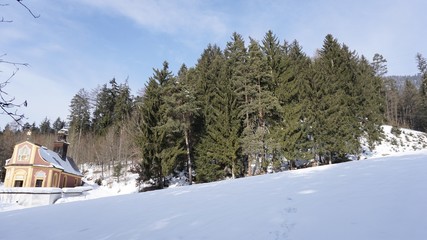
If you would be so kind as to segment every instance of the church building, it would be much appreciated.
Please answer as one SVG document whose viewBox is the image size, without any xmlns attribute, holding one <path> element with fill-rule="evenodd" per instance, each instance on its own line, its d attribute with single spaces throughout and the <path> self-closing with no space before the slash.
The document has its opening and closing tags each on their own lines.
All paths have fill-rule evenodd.
<svg viewBox="0 0 427 240">
<path fill-rule="evenodd" d="M 58 139 L 54 142 L 53 151 L 43 146 L 27 141 L 22 142 L 15 145 L 12 157 L 5 164 L 6 174 L 4 186 L 7 188 L 18 187 L 55 187 L 57 188 L 82 186 L 82 175 L 72 158 L 67 157 L 67 150 L 69 144 L 66 139 L 68 132 L 65 128 L 58 132 Z"/>
</svg>

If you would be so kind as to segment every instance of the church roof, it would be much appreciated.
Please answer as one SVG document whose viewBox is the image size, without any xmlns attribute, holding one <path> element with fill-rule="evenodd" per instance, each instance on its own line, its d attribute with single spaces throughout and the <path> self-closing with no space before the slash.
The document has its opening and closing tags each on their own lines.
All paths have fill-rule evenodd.
<svg viewBox="0 0 427 240">
<path fill-rule="evenodd" d="M 46 148 L 47 147 L 40 147 L 39 150 L 40 156 L 46 161 L 50 163 L 56 168 L 63 170 L 64 172 L 80 176 L 83 176 L 79 170 L 73 159 L 69 157 L 67 157 L 63 159 L 55 152 Z"/>
</svg>

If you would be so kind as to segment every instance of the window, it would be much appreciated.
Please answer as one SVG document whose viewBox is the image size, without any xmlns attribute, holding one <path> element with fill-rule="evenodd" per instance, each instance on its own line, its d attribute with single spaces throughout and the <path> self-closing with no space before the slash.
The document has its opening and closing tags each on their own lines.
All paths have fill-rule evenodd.
<svg viewBox="0 0 427 240">
<path fill-rule="evenodd" d="M 23 180 L 16 180 L 14 184 L 14 187 L 23 187 Z"/>
<path fill-rule="evenodd" d="M 42 187 L 43 185 L 43 180 L 41 179 L 37 179 L 35 185 L 35 187 Z"/>
</svg>

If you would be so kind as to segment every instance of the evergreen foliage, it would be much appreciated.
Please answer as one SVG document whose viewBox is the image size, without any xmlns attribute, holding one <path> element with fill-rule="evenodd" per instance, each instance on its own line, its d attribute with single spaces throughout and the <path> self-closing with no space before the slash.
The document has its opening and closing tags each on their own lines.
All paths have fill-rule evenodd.
<svg viewBox="0 0 427 240">
<path fill-rule="evenodd" d="M 172 127 L 166 116 L 167 109 L 165 105 L 165 87 L 174 79 L 169 69 L 168 63 L 164 61 L 162 69 L 155 69 L 152 77 L 150 78 L 141 101 L 141 105 L 139 109 L 139 119 L 138 130 L 140 134 L 136 136 L 137 144 L 141 150 L 142 159 L 138 164 L 136 169 L 139 174 L 139 178 L 140 182 L 152 180 L 157 187 L 163 188 L 165 181 L 165 176 L 173 171 L 173 167 L 178 155 L 182 154 L 182 150 L 173 142 L 176 132 L 170 131 Z"/>
<path fill-rule="evenodd" d="M 134 98 L 127 83 L 120 84 L 113 79 L 92 94 L 82 89 L 71 99 L 69 122 L 72 156 L 81 161 L 97 161 L 118 174 L 118 168 L 126 167 L 128 156 L 134 163 L 134 171 L 139 174 L 139 184 L 149 183 L 155 188 L 162 188 L 167 185 L 167 177 L 182 171 L 186 172 L 189 182 L 208 182 L 226 178 L 234 178 L 280 170 L 286 160 L 291 169 L 296 168 L 297 160 L 315 160 L 315 164 L 333 163 L 345 160 L 346 154 L 359 154 L 361 138 L 366 138 L 371 145 L 381 139 L 381 123 L 386 122 L 400 125 L 417 126 L 420 130 L 427 125 L 425 116 L 418 114 L 427 110 L 426 97 L 427 87 L 425 60 L 420 54 L 417 59 L 424 83 L 418 86 L 408 82 L 402 87 L 386 77 L 387 69 L 385 58 L 379 54 L 370 62 L 330 35 L 326 36 L 322 46 L 313 58 L 306 55 L 297 41 L 281 43 L 273 31 L 268 31 L 260 42 L 249 37 L 248 45 L 240 34 L 234 32 L 223 50 L 215 45 L 208 45 L 193 68 L 182 65 L 176 76 L 171 72 L 168 63 L 164 62 L 162 68 L 154 70 L 140 95 Z M 26 128 L 45 133 L 63 128 L 60 118 L 51 126 L 50 120 L 46 119 L 38 128 L 35 124 L 26 124 Z M 84 147 L 94 150 L 83 154 Z"/>
<path fill-rule="evenodd" d="M 80 89 L 76 95 L 71 99 L 69 121 L 69 128 L 70 132 L 75 133 L 86 133 L 90 131 L 91 125 L 91 110 L 89 94 L 86 90 Z"/>
</svg>

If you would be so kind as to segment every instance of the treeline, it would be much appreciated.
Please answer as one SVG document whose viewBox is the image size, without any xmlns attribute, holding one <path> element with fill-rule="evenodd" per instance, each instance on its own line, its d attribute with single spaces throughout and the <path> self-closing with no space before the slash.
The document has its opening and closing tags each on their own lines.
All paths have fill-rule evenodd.
<svg viewBox="0 0 427 240">
<path fill-rule="evenodd" d="M 386 93 L 386 115 L 387 122 L 391 125 L 401 127 L 408 128 L 425 132 L 427 131 L 427 109 L 425 89 L 426 88 L 425 81 L 426 77 L 425 68 L 425 60 L 420 54 L 417 58 L 421 74 L 414 76 L 399 77 L 395 76 L 385 77 L 384 81 Z"/>
<path fill-rule="evenodd" d="M 421 130 L 425 130 L 426 115 L 418 114 L 426 109 L 427 77 L 425 59 L 419 54 L 417 59 L 423 81 L 421 85 L 410 91 L 393 88 L 393 81 L 385 77 L 387 71 L 386 60 L 377 53 L 371 62 L 340 42 L 331 35 L 326 36 L 322 46 L 313 57 L 306 56 L 298 42 L 280 41 L 270 30 L 260 42 L 250 37 L 247 44 L 241 35 L 234 33 L 224 49 L 209 44 L 193 67 L 182 66 L 176 75 L 171 72 L 166 61 L 160 69 L 155 69 L 145 86 L 136 97 L 132 96 L 127 82 L 119 84 L 114 79 L 95 90 L 81 89 L 71 100 L 68 123 L 70 147 L 69 154 L 79 163 L 93 163 L 103 166 L 103 170 L 120 174 L 120 169 L 130 167 L 139 174 L 141 182 L 148 181 L 161 188 L 167 184 L 167 177 L 185 171 L 190 182 L 209 182 L 229 177 L 233 178 L 296 168 L 296 160 L 309 160 L 314 164 L 321 164 L 345 161 L 347 154 L 360 154 L 360 138 L 366 138 L 371 145 L 381 139 L 381 125 L 385 122 L 395 125 L 417 126 Z M 404 96 L 419 96 L 416 110 L 408 110 L 409 103 Z M 417 115 L 416 120 L 407 120 Z"/>
</svg>

